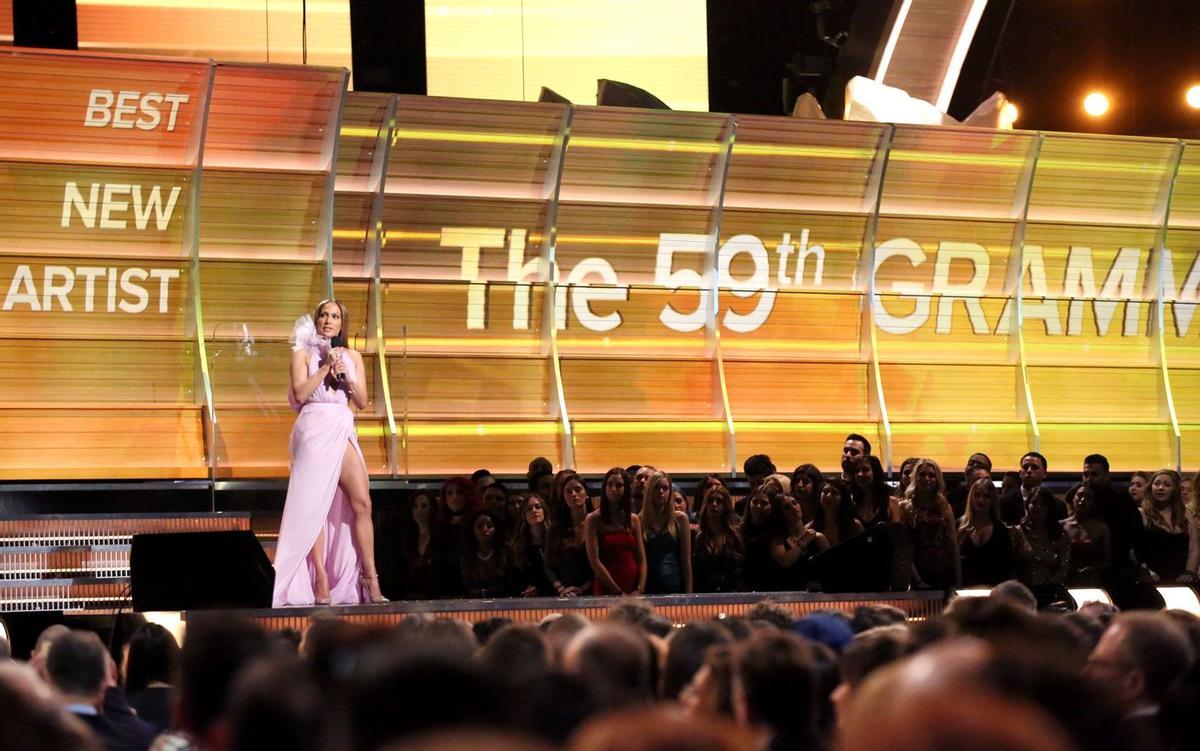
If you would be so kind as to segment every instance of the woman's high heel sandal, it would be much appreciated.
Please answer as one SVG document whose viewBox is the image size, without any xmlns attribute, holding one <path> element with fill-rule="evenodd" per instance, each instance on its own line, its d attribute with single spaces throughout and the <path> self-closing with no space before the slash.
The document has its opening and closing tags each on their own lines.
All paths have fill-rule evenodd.
<svg viewBox="0 0 1200 751">
<path fill-rule="evenodd" d="M 372 576 L 360 575 L 359 582 L 362 589 L 366 591 L 370 603 L 375 604 L 381 604 L 391 602 L 388 598 L 382 595 L 374 596 L 370 594 L 370 585 L 372 581 L 378 581 L 378 575 Z"/>
</svg>

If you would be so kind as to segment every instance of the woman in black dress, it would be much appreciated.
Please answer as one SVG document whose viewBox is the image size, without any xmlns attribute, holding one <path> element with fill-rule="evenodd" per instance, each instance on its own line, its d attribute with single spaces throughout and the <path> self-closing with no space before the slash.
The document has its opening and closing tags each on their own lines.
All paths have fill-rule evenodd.
<svg viewBox="0 0 1200 751">
<path fill-rule="evenodd" d="M 958 529 L 958 544 L 962 562 L 962 586 L 994 585 L 1014 577 L 1012 541 L 1008 530 L 1000 519 L 998 501 L 995 487 L 990 479 L 978 479 L 970 486 L 965 511 Z"/>
</svg>

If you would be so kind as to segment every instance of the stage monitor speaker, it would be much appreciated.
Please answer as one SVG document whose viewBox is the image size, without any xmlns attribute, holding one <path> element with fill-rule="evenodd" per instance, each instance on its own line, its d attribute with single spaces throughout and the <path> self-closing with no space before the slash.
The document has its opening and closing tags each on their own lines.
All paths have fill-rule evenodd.
<svg viewBox="0 0 1200 751">
<path fill-rule="evenodd" d="M 12 14 L 14 41 L 14 46 L 51 49 L 78 50 L 78 32 L 76 0 L 12 0 Z"/>
<path fill-rule="evenodd" d="M 271 564 L 253 532 L 246 530 L 215 532 L 195 532 L 135 535 L 132 541 L 130 559 L 133 610 L 138 611 L 178 611 L 221 608 L 267 608 L 271 607 L 274 573 Z"/>
<path fill-rule="evenodd" d="M 598 79 L 597 105 L 604 106 L 614 106 L 664 110 L 670 110 L 669 106 L 652 94 L 638 87 L 622 82 L 605 79 Z"/>
<path fill-rule="evenodd" d="M 820 583 L 822 591 L 826 593 L 846 593 L 885 592 L 893 589 L 896 570 L 903 566 L 905 560 L 911 561 L 911 557 L 905 555 L 905 546 L 902 541 L 903 529 L 901 525 L 880 523 L 813 557 L 810 563 L 813 578 Z"/>
</svg>

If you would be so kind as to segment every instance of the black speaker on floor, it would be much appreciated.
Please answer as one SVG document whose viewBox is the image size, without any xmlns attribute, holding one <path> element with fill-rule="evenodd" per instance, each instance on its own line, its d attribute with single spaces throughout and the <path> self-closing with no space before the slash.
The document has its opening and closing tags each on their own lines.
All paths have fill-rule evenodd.
<svg viewBox="0 0 1200 751">
<path fill-rule="evenodd" d="M 220 608 L 267 608 L 271 606 L 274 573 L 269 560 L 253 531 L 196 532 L 135 535 L 132 540 L 130 559 L 133 609 L 137 611 L 177 611 Z"/>
<path fill-rule="evenodd" d="M 76 0 L 13 0 L 12 5 L 14 41 L 14 46 L 53 49 L 78 50 L 78 33 Z"/>
</svg>

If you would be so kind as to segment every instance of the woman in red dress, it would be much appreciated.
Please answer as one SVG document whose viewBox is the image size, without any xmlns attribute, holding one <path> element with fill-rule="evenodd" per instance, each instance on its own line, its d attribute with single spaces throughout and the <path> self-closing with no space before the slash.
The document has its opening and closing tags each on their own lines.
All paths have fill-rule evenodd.
<svg viewBox="0 0 1200 751">
<path fill-rule="evenodd" d="M 585 521 L 585 533 L 588 558 L 595 575 L 592 592 L 597 595 L 639 595 L 644 592 L 647 573 L 639 517 L 631 512 L 631 482 L 627 473 L 618 466 L 608 471 L 604 479 L 602 500 L 599 509 L 588 514 Z"/>
</svg>

